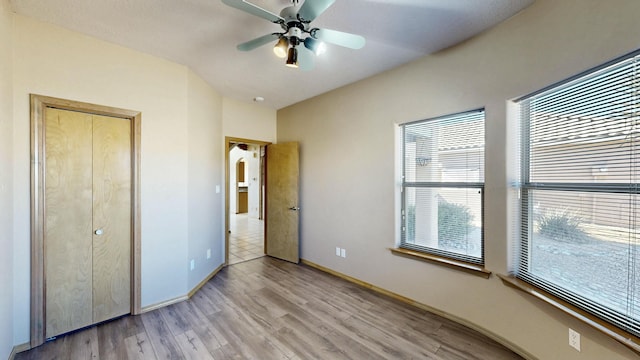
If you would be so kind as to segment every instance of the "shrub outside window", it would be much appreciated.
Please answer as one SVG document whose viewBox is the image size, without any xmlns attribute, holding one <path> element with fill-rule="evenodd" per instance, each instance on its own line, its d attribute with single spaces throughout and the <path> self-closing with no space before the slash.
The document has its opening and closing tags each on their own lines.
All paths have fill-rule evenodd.
<svg viewBox="0 0 640 360">
<path fill-rule="evenodd" d="M 520 100 L 522 135 L 521 168 L 521 232 L 520 259 L 516 273 L 517 277 L 635 336 L 640 336 L 640 199 L 639 191 L 640 173 L 640 56 L 636 52 Z"/>
<path fill-rule="evenodd" d="M 403 135 L 402 227 L 400 247 L 475 264 L 484 265 L 483 247 L 483 227 L 484 147 L 484 109 L 419 121 L 402 125 Z"/>
</svg>

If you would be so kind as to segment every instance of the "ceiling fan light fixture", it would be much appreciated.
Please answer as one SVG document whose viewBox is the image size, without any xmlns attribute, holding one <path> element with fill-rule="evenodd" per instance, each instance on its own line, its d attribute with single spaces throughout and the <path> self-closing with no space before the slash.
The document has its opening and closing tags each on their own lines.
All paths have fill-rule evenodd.
<svg viewBox="0 0 640 360">
<path fill-rule="evenodd" d="M 317 56 L 325 52 L 326 47 L 325 43 L 336 45 L 352 49 L 361 49 L 365 44 L 365 39 L 361 36 L 340 31 L 313 27 L 310 23 L 328 9 L 336 0 L 306 0 L 298 7 L 300 0 L 288 0 L 293 4 L 284 8 L 278 15 L 248 1 L 252 0 L 222 0 L 223 3 L 246 13 L 269 21 L 280 26 L 283 32 L 273 32 L 235 46 L 241 51 L 249 51 L 270 43 L 277 38 L 277 42 L 273 49 L 275 55 L 281 58 L 286 58 L 286 66 L 298 68 L 298 55 L 302 57 L 300 65 L 301 70 L 307 71 L 312 69 L 314 64 L 313 54 Z M 298 54 L 298 47 L 302 42 L 306 48 L 301 48 L 302 53 Z"/>
<path fill-rule="evenodd" d="M 295 47 L 291 47 L 288 51 L 287 61 L 286 62 L 286 66 L 294 68 L 298 68 L 298 55 L 297 50 Z"/>
<path fill-rule="evenodd" d="M 326 44 L 323 42 L 312 37 L 309 37 L 304 40 L 304 46 L 311 51 L 317 56 L 322 54 L 327 51 L 326 50 Z"/>
<path fill-rule="evenodd" d="M 279 57 L 279 58 L 283 58 L 287 57 L 287 50 L 289 46 L 289 42 L 285 36 L 281 36 L 276 44 L 273 49 L 275 55 Z"/>
</svg>

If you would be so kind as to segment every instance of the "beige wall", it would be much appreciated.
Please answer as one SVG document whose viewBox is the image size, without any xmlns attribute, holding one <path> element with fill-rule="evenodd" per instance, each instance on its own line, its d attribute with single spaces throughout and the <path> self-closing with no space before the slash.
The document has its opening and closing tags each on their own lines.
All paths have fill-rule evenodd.
<svg viewBox="0 0 640 360">
<path fill-rule="evenodd" d="M 224 239 L 221 224 L 222 196 L 211 190 L 219 183 L 222 169 L 222 98 L 186 67 L 14 14 L 13 110 L 14 198 L 14 312 L 16 321 L 14 325 L 14 345 L 29 341 L 29 173 L 29 94 L 32 93 L 142 111 L 141 167 L 142 237 L 142 306 L 148 306 L 183 296 L 209 272 L 221 264 Z M 196 270 L 189 272 L 189 259 L 197 257 Z M 212 248 L 212 259 L 205 261 L 206 248 Z"/>
<path fill-rule="evenodd" d="M 12 174 L 13 152 L 12 143 L 13 129 L 12 116 L 13 102 L 12 85 L 13 81 L 12 62 L 12 16 L 9 10 L 10 6 L 6 0 L 0 0 L 0 250 L 0 287 L 4 290 L 0 291 L 0 358 L 7 359 L 13 344 L 13 198 L 13 181 Z"/>
<path fill-rule="evenodd" d="M 223 100 L 223 133 L 225 137 L 233 137 L 268 142 L 276 143 L 276 110 L 264 107 L 257 103 L 241 101 L 225 97 Z M 236 197 L 234 193 L 235 186 L 230 182 L 230 191 L 229 196 L 231 213 L 235 212 L 235 205 Z M 235 160 L 230 162 L 230 166 L 234 166 Z"/>
<path fill-rule="evenodd" d="M 276 142 L 276 111 L 259 105 L 256 103 L 245 102 L 228 98 L 223 98 L 223 132 L 225 136 L 242 138 L 270 142 Z"/>
<path fill-rule="evenodd" d="M 188 260 L 194 259 L 196 265 L 193 271 L 188 272 L 188 290 L 192 289 L 225 260 L 224 243 L 222 188 L 224 187 L 222 154 L 223 150 L 222 129 L 222 97 L 204 81 L 189 70 L 188 79 L 188 215 Z M 210 258 L 207 258 L 207 250 L 210 250 Z M 216 186 L 221 190 L 216 193 Z"/>
<path fill-rule="evenodd" d="M 400 123 L 486 107 L 486 178 L 485 213 L 486 267 L 495 273 L 507 273 L 509 259 L 510 225 L 514 211 L 510 211 L 508 179 L 517 170 L 509 167 L 516 149 L 511 135 L 514 125 L 512 118 L 507 117 L 507 100 L 529 93 L 636 49 L 640 35 L 640 2 L 633 0 L 537 0 L 531 7 L 504 23 L 462 44 L 396 69 L 278 111 L 278 141 L 301 141 L 301 245 L 303 258 L 421 302 L 485 330 L 540 359 L 637 359 L 637 355 L 609 338 L 531 297 L 506 287 L 494 276 L 487 280 L 436 265 L 394 256 L 387 250 L 397 242 L 397 201 L 398 195 L 396 127 Z M 568 346 L 568 327 L 582 333 L 582 352 L 577 352 Z M 347 259 L 335 257 L 335 246 L 347 249 Z"/>
</svg>

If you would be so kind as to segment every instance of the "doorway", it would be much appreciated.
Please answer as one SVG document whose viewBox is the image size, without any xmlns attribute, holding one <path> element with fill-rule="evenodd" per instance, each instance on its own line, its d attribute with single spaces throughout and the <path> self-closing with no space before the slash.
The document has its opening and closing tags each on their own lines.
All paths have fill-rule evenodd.
<svg viewBox="0 0 640 360">
<path fill-rule="evenodd" d="M 32 232 L 31 245 L 31 347 L 39 346 L 47 338 L 128 313 L 136 314 L 140 313 L 140 198 L 139 193 L 140 139 L 140 112 L 35 95 L 31 95 L 31 144 L 32 148 L 31 207 Z"/>
<path fill-rule="evenodd" d="M 225 143 L 227 199 L 226 204 L 226 264 L 230 265 L 264 256 L 265 252 L 264 223 L 265 185 L 264 181 L 265 147 L 270 143 L 262 141 L 227 137 Z"/>
</svg>

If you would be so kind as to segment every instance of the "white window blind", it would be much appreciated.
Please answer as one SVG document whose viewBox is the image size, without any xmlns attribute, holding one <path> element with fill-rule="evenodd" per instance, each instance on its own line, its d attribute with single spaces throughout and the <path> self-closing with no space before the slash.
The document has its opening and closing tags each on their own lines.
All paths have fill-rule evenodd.
<svg viewBox="0 0 640 360">
<path fill-rule="evenodd" d="M 640 193 L 640 55 L 634 53 L 520 100 L 522 131 L 522 206 L 520 259 L 516 276 L 636 336 L 640 336 Z"/>
<path fill-rule="evenodd" d="M 484 264 L 483 228 L 484 144 L 484 110 L 482 109 L 407 124 L 403 125 L 403 179 L 401 247 L 433 254 L 476 264 Z"/>
</svg>

